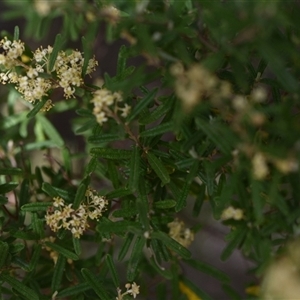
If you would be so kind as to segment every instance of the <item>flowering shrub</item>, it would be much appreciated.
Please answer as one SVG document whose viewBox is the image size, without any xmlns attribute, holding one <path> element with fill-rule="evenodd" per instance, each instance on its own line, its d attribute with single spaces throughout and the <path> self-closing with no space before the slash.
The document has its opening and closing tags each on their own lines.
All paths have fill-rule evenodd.
<svg viewBox="0 0 300 300">
<path fill-rule="evenodd" d="M 6 299 L 179 299 L 215 299 L 200 281 L 188 275 L 187 267 L 216 278 L 226 299 L 296 299 L 299 294 L 299 200 L 300 160 L 299 83 L 299 4 L 280 1 L 145 1 L 74 0 L 54 1 L 7 1 L 2 19 L 25 18 L 25 25 L 10 32 L 1 31 L 0 46 L 1 117 L 0 162 L 0 294 Z M 202 260 L 198 254 L 201 244 L 198 237 L 204 222 L 203 212 L 208 212 L 217 223 L 227 229 L 226 244 L 220 258 L 225 261 L 238 249 L 251 264 L 252 281 L 237 292 L 228 275 Z M 111 63 L 116 66 L 115 74 L 100 73 L 103 62 L 97 52 L 100 34 L 104 34 L 106 43 L 121 42 L 117 58 L 112 56 Z M 54 33 L 56 41 L 47 45 Z M 282 273 L 286 279 L 282 288 Z M 65 129 L 73 133 L 65 135 Z"/>
</svg>

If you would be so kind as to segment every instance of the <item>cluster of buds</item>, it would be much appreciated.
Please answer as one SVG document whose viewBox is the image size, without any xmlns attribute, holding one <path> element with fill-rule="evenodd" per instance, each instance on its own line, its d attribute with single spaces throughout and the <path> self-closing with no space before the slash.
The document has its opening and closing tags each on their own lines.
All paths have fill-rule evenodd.
<svg viewBox="0 0 300 300">
<path fill-rule="evenodd" d="M 243 219 L 244 215 L 243 210 L 239 208 L 235 208 L 231 206 L 230 206 L 224 210 L 223 211 L 221 217 L 222 220 L 224 221 L 230 219 L 239 220 Z"/>
<path fill-rule="evenodd" d="M 175 220 L 169 223 L 168 222 L 169 232 L 169 236 L 175 240 L 183 246 L 187 248 L 191 244 L 194 239 L 194 234 L 188 227 L 187 229 L 183 221 L 180 221 L 176 218 Z"/>
<path fill-rule="evenodd" d="M 170 70 L 171 74 L 175 77 L 175 91 L 177 95 L 182 101 L 183 107 L 186 111 L 190 111 L 192 108 L 203 100 L 203 98 L 208 97 L 214 102 L 221 98 L 226 98 L 230 97 L 232 93 L 230 84 L 228 82 L 219 80 L 216 76 L 203 67 L 202 65 L 198 64 L 191 65 L 186 71 L 181 63 L 177 63 L 172 65 Z"/>
<path fill-rule="evenodd" d="M 122 300 L 124 296 L 129 294 L 133 296 L 133 298 L 137 298 L 136 297 L 139 293 L 139 287 L 134 281 L 132 284 L 128 283 L 125 286 L 125 287 L 127 290 L 126 292 L 122 293 L 122 290 L 119 288 L 117 289 L 118 295 L 116 298 L 116 300 Z"/>
<path fill-rule="evenodd" d="M 125 118 L 129 114 L 131 107 L 127 104 L 125 104 L 123 108 L 118 104 L 123 101 L 123 99 L 122 95 L 118 92 L 112 92 L 107 89 L 103 88 L 94 92 L 93 97 L 91 101 L 94 105 L 93 112 L 96 118 L 98 123 L 101 125 L 108 120 L 108 117 L 114 115 L 112 114 L 117 115 L 118 112 L 121 111 L 121 116 Z M 113 104 L 114 106 L 115 107 L 111 108 Z"/>
<path fill-rule="evenodd" d="M 97 194 L 95 190 L 88 188 L 85 195 L 85 201 L 76 209 L 74 209 L 72 204 L 66 205 L 64 200 L 60 197 L 56 197 L 52 200 L 54 200 L 53 206 L 48 209 L 46 216 L 45 215 L 47 226 L 48 224 L 52 231 L 57 232 L 60 228 L 67 230 L 71 231 L 71 232 L 75 238 L 79 238 L 87 228 L 90 228 L 88 223 L 89 219 L 94 220 L 94 219 L 98 220 L 106 209 L 108 202 L 104 197 Z"/>
<path fill-rule="evenodd" d="M 21 41 L 9 41 L 6 37 L 0 41 L 0 49 L 3 49 L 3 53 L 0 56 L 0 66 L 3 72 L 0 73 L 0 81 L 2 84 L 13 83 L 18 91 L 27 102 L 34 103 L 37 101 L 41 101 L 42 97 L 47 97 L 50 91 L 55 88 L 61 87 L 64 91 L 64 97 L 67 99 L 73 96 L 75 92 L 75 88 L 83 85 L 82 72 L 84 61 L 82 53 L 76 50 L 69 53 L 62 51 L 58 53 L 53 69 L 49 71 L 49 59 L 53 49 L 50 45 L 45 49 L 41 47 L 32 52 L 33 58 L 31 59 L 27 57 L 28 63 L 23 62 L 25 47 Z M 98 63 L 93 57 L 88 64 L 86 74 L 89 74 L 94 71 Z M 46 110 L 48 110 L 53 106 L 50 99 L 46 104 Z"/>
</svg>

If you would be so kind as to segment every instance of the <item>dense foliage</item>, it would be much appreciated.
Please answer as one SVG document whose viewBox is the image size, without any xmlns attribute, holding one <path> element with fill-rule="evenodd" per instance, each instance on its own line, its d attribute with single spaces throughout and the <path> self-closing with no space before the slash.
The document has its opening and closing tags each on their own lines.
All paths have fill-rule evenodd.
<svg viewBox="0 0 300 300">
<path fill-rule="evenodd" d="M 229 299 L 273 299 L 299 296 L 298 278 L 291 266 L 300 269 L 298 242 L 294 241 L 284 250 L 285 244 L 299 234 L 300 157 L 299 80 L 300 67 L 299 4 L 295 1 L 229 1 L 174 0 L 156 1 L 114 1 L 88 0 L 42 1 L 4 1 L 8 5 L 0 17 L 4 20 L 23 20 L 25 26 L 16 26 L 13 32 L 1 32 L 0 50 L 1 111 L 0 138 L 0 271 L 1 294 L 3 299 L 138 299 L 213 299 L 198 286 L 197 280 L 188 279 L 182 271 L 184 264 L 215 277 L 220 281 Z M 248 295 L 239 295 L 232 287 L 227 275 L 190 254 L 189 248 L 201 226 L 199 216 L 205 202 L 209 203 L 214 218 L 228 227 L 227 244 L 220 258 L 225 261 L 238 248 L 255 266 L 250 270 L 262 284 L 262 294 L 248 288 Z M 101 65 L 96 56 L 100 33 L 105 34 L 106 43 L 121 42 L 116 64 L 116 74 L 99 77 Z M 74 136 L 69 140 L 60 132 L 69 123 Z M 286 285 L 278 281 L 277 270 L 285 273 Z"/>
</svg>

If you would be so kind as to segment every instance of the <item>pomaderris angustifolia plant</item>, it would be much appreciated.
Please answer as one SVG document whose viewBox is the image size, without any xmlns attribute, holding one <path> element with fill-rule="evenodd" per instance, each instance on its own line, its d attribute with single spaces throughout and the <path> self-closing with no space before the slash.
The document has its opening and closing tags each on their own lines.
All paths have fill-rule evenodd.
<svg viewBox="0 0 300 300">
<path fill-rule="evenodd" d="M 103 300 L 150 299 L 160 300 L 239 299 L 296 299 L 299 295 L 300 254 L 299 250 L 300 190 L 300 97 L 299 80 L 300 20 L 297 14 L 300 8 L 298 2 L 272 1 L 173 1 L 122 1 L 81 0 L 47 1 L 36 0 L 6 1 L 1 4 L 1 22 L 17 22 L 12 29 L 2 30 L 0 40 L 0 134 L 0 299 L 99 299 Z M 208 262 L 204 256 L 211 251 L 205 245 L 203 233 L 213 227 L 225 240 L 220 239 L 216 248 L 223 248 L 219 254 Z M 250 280 L 233 281 L 232 270 L 220 263 L 237 254 L 242 255 L 245 266 L 241 270 Z M 112 70 L 106 72 L 107 60 Z"/>
</svg>

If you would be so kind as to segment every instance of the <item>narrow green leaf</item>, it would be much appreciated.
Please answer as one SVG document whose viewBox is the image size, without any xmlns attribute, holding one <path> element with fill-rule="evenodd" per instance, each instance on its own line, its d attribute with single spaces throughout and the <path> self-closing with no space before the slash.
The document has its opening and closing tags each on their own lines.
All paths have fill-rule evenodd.
<svg viewBox="0 0 300 300">
<path fill-rule="evenodd" d="M 41 211 L 46 211 L 50 205 L 51 206 L 53 203 L 51 202 L 33 202 L 35 203 L 30 203 L 24 204 L 21 208 L 22 211 L 34 212 Z"/>
<path fill-rule="evenodd" d="M 87 183 L 86 185 L 85 178 L 80 184 L 77 190 L 74 200 L 73 205 L 74 209 L 78 209 L 81 203 L 84 199 L 87 188 Z"/>
<path fill-rule="evenodd" d="M 0 241 L 0 268 L 1 268 L 5 265 L 9 251 L 9 245 L 5 242 Z"/>
<path fill-rule="evenodd" d="M 166 122 L 144 131 L 139 135 L 142 137 L 151 137 L 163 134 L 167 132 L 168 132 L 172 131 L 173 127 L 173 122 Z"/>
<path fill-rule="evenodd" d="M 4 169 L 0 169 L 0 175 L 10 175 L 12 176 L 17 175 L 21 175 L 19 176 L 23 175 L 23 170 L 19 168 L 6 168 Z"/>
<path fill-rule="evenodd" d="M 159 274 L 165 278 L 169 280 L 172 279 L 173 275 L 171 271 L 166 269 L 163 267 L 158 265 L 158 263 L 154 260 L 153 255 L 148 261 L 149 263 L 155 271 L 155 272 Z"/>
<path fill-rule="evenodd" d="M 106 292 L 104 286 L 95 278 L 95 274 L 85 268 L 84 268 L 80 270 L 85 280 L 91 287 L 100 298 L 102 300 L 111 300 L 107 293 Z"/>
<path fill-rule="evenodd" d="M 10 182 L 8 183 L 0 184 L 0 194 L 5 194 L 15 189 L 19 184 L 16 182 Z"/>
<path fill-rule="evenodd" d="M 149 207 L 147 194 L 146 189 L 146 184 L 143 176 L 142 176 L 139 181 L 138 192 L 138 196 L 136 202 L 136 206 L 139 213 L 139 218 L 141 223 L 146 231 L 149 230 Z"/>
<path fill-rule="evenodd" d="M 113 185 L 114 189 L 118 189 L 119 185 L 119 173 L 116 166 L 114 161 L 113 160 L 109 160 L 107 163 L 108 171 L 108 177 L 111 181 Z"/>
<path fill-rule="evenodd" d="M 141 113 L 141 112 L 145 107 L 149 105 L 154 98 L 157 92 L 157 89 L 154 89 L 142 99 L 138 102 L 138 103 L 132 110 L 131 114 L 129 115 L 128 122 L 131 122 L 137 115 Z"/>
<path fill-rule="evenodd" d="M 40 253 L 41 255 L 42 246 L 40 244 L 36 244 L 34 248 L 33 253 L 31 257 L 29 267 L 30 271 L 31 271 L 35 270 L 36 267 L 40 258 L 41 258 Z"/>
<path fill-rule="evenodd" d="M 42 115 L 41 114 L 37 116 L 37 119 L 41 124 L 45 133 L 58 147 L 62 147 L 64 145 L 64 141 L 56 129 L 51 123 L 51 122 Z"/>
<path fill-rule="evenodd" d="M 91 110 L 86 109 L 82 108 L 78 109 L 77 108 L 76 112 L 79 116 L 91 118 L 94 118 L 94 116 Z"/>
<path fill-rule="evenodd" d="M 53 197 L 57 197 L 59 196 L 57 192 L 49 183 L 45 182 L 42 185 L 42 190 L 47 193 L 50 197 L 55 198 Z"/>
<path fill-rule="evenodd" d="M 206 186 L 207 185 L 203 184 L 200 186 L 200 190 L 195 200 L 195 202 L 193 208 L 193 217 L 198 217 L 201 211 L 202 206 L 205 199 Z"/>
<path fill-rule="evenodd" d="M 91 129 L 97 124 L 95 119 L 93 118 L 94 119 L 90 119 L 81 126 L 75 130 L 76 135 L 77 134 L 80 134 L 86 131 Z"/>
<path fill-rule="evenodd" d="M 66 257 L 61 254 L 59 254 L 57 261 L 54 267 L 53 277 L 52 278 L 51 285 L 51 289 L 52 293 L 57 292 L 61 284 L 62 278 L 65 271 Z"/>
<path fill-rule="evenodd" d="M 58 293 L 58 297 L 63 298 L 65 298 L 71 296 L 78 295 L 82 293 L 91 289 L 90 285 L 88 283 L 84 282 L 85 283 L 81 283 L 77 284 L 74 286 L 64 289 Z"/>
<path fill-rule="evenodd" d="M 82 76 L 86 75 L 87 68 L 89 63 L 89 59 L 91 58 L 91 52 L 92 46 L 90 42 L 84 37 L 81 38 L 81 39 L 83 47 L 84 55 L 84 62 L 82 68 Z"/>
<path fill-rule="evenodd" d="M 27 114 L 27 118 L 32 118 L 37 115 L 37 114 L 43 107 L 47 101 L 48 99 L 45 97 L 43 97 L 42 100 L 36 103 L 31 111 Z"/>
<path fill-rule="evenodd" d="M 128 231 L 130 226 L 134 228 L 141 229 L 141 227 L 139 223 L 131 221 L 121 220 L 123 221 L 111 222 L 113 221 L 107 222 L 102 222 L 97 224 L 96 230 L 100 233 L 108 233 L 106 232 L 115 233 L 120 233 Z"/>
<path fill-rule="evenodd" d="M 187 182 L 186 181 L 181 189 L 176 205 L 175 210 L 177 212 L 181 211 L 186 205 L 186 201 L 190 188 L 190 184 Z"/>
<path fill-rule="evenodd" d="M 56 251 L 61 254 L 67 258 L 74 260 L 78 260 L 78 255 L 77 255 L 69 250 L 68 250 L 61 246 L 50 242 L 45 242 L 45 245 Z"/>
<path fill-rule="evenodd" d="M 91 148 L 90 153 L 99 156 L 100 158 L 116 160 L 129 159 L 131 155 L 131 151 L 128 150 L 118 149 L 105 148 L 95 147 L 96 148 Z"/>
<path fill-rule="evenodd" d="M 155 239 L 161 240 L 167 246 L 172 250 L 177 253 L 181 256 L 186 259 L 189 259 L 191 255 L 190 251 L 184 247 L 179 243 L 173 239 L 168 235 L 167 234 L 160 231 L 156 231 L 158 232 L 153 232 L 151 235 L 152 238 Z"/>
<path fill-rule="evenodd" d="M 125 71 L 126 67 L 126 63 L 128 54 L 127 49 L 125 45 L 122 45 L 120 48 L 118 55 L 117 68 L 117 76 L 121 76 L 124 71 Z"/>
<path fill-rule="evenodd" d="M 207 274 L 223 282 L 229 282 L 230 280 L 229 276 L 216 268 L 208 264 L 199 261 L 197 260 L 191 259 L 189 260 L 185 260 L 186 263 L 195 269 Z"/>
<path fill-rule="evenodd" d="M 147 153 L 147 158 L 149 163 L 151 167 L 159 178 L 161 179 L 163 185 L 164 185 L 169 182 L 170 182 L 170 178 L 168 173 L 165 167 L 162 163 L 155 155 L 150 152 Z"/>
<path fill-rule="evenodd" d="M 129 232 L 130 233 L 127 233 L 125 240 L 121 248 L 118 256 L 118 260 L 121 261 L 124 259 L 129 250 L 129 249 L 134 237 L 134 234 Z"/>
<path fill-rule="evenodd" d="M 143 255 L 143 250 L 146 240 L 144 237 L 137 237 L 137 238 L 133 246 L 133 247 L 130 259 L 128 264 L 127 273 L 127 280 L 129 281 L 133 281 L 137 275 L 138 270 L 138 266 L 141 259 Z"/>
<path fill-rule="evenodd" d="M 108 267 L 112 276 L 113 281 L 116 288 L 118 288 L 120 286 L 120 282 L 116 268 L 112 257 L 110 254 L 107 254 L 105 260 Z"/>
<path fill-rule="evenodd" d="M 138 146 L 135 146 L 132 152 L 130 162 L 130 168 L 129 179 L 128 188 L 133 192 L 137 189 L 140 175 L 140 162 L 141 156 L 140 151 Z"/>
<path fill-rule="evenodd" d="M 73 237 L 72 236 L 73 247 L 76 254 L 77 255 L 79 256 L 81 253 L 81 246 L 80 239 Z"/>
<path fill-rule="evenodd" d="M 92 156 L 92 157 L 87 165 L 85 169 L 85 173 L 86 175 L 90 175 L 91 173 L 95 171 L 96 167 L 97 167 L 98 159 L 96 156 Z"/>
<path fill-rule="evenodd" d="M 36 235 L 40 237 L 40 239 L 44 238 L 45 233 L 44 226 L 43 227 L 44 223 L 43 220 L 39 219 L 37 213 L 31 213 L 32 218 L 31 220 L 31 224 L 33 231 Z"/>
<path fill-rule="evenodd" d="M 0 279 L 1 279 L 6 282 L 20 294 L 24 299 L 31 300 L 39 300 L 39 296 L 37 295 L 35 291 L 28 287 L 24 284 L 13 277 L 7 274 L 3 273 L 0 274 Z"/>
<path fill-rule="evenodd" d="M 19 28 L 20 27 L 16 26 L 14 28 L 14 38 L 12 38 L 16 41 L 20 40 L 19 39 Z"/>
<path fill-rule="evenodd" d="M 111 192 L 106 195 L 107 199 L 121 198 L 122 197 L 127 196 L 133 193 L 128 189 L 124 188 L 120 188 Z"/>
<path fill-rule="evenodd" d="M 97 135 L 89 136 L 88 138 L 88 142 L 92 144 L 108 143 L 114 141 L 120 140 L 121 139 L 119 134 L 99 134 L 101 135 Z"/>
<path fill-rule="evenodd" d="M 232 253 L 235 249 L 237 249 L 243 240 L 246 234 L 248 229 L 245 227 L 243 228 L 241 228 L 235 229 L 235 232 L 231 240 L 227 245 L 222 252 L 221 256 L 221 260 L 226 260 Z"/>
<path fill-rule="evenodd" d="M 180 280 L 181 284 L 182 283 L 189 289 L 198 296 L 199 299 L 206 300 L 214 300 L 208 294 L 201 289 L 191 281 L 187 278 L 185 277 L 181 277 Z"/>
<path fill-rule="evenodd" d="M 166 101 L 161 104 L 150 113 L 146 115 L 146 116 L 139 120 L 139 123 L 145 125 L 153 122 L 159 119 L 160 118 L 170 110 L 173 106 L 175 99 L 175 98 L 176 97 L 172 96 L 170 97 L 169 97 L 167 101 Z"/>
<path fill-rule="evenodd" d="M 261 224 L 263 221 L 264 213 L 263 215 L 264 200 L 262 195 L 263 191 L 263 187 L 262 182 L 261 182 L 257 180 L 253 180 L 251 185 L 252 195 L 253 208 L 254 212 L 255 219 L 257 224 Z"/>
<path fill-rule="evenodd" d="M 29 180 L 27 179 L 25 179 L 22 181 L 21 188 L 19 196 L 19 204 L 21 207 L 25 204 L 29 202 L 30 198 L 29 187 Z"/>
<path fill-rule="evenodd" d="M 171 200 L 165 200 L 154 202 L 154 207 L 158 209 L 169 209 L 175 207 L 175 206 L 177 202 L 175 200 L 169 199 Z"/>
<path fill-rule="evenodd" d="M 55 40 L 53 47 L 53 49 L 50 55 L 49 61 L 48 64 L 48 71 L 52 72 L 57 58 L 58 54 L 61 49 L 63 44 L 63 40 L 61 34 L 57 34 Z"/>
</svg>

